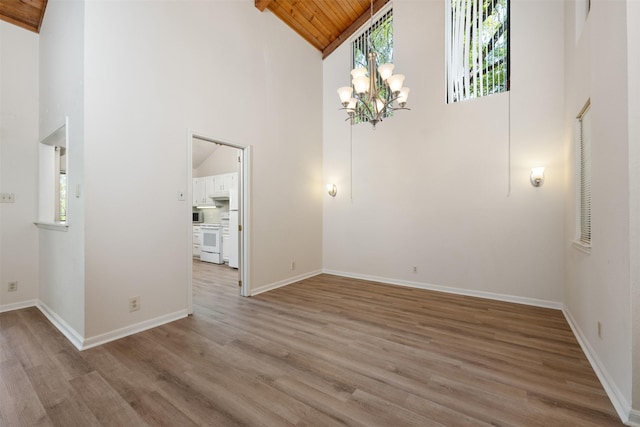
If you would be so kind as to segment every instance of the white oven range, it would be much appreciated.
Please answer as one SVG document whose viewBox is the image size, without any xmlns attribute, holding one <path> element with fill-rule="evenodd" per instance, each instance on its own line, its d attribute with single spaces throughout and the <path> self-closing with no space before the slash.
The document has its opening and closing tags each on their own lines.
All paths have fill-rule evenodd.
<svg viewBox="0 0 640 427">
<path fill-rule="evenodd" d="M 201 224 L 201 244 L 200 251 L 201 249 L 200 260 L 212 263 L 219 264 L 223 264 L 222 247 L 222 228 L 220 224 Z"/>
</svg>

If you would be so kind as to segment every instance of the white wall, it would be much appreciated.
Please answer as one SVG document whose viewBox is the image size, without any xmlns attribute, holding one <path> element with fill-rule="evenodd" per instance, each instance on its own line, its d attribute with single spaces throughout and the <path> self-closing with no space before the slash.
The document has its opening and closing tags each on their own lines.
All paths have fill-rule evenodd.
<svg viewBox="0 0 640 427">
<path fill-rule="evenodd" d="M 349 275 L 381 278 L 388 281 L 419 286 L 444 286 L 457 291 L 556 305 L 563 299 L 563 152 L 562 139 L 563 85 L 563 4 L 556 1 L 512 1 L 512 92 L 450 105 L 445 103 L 444 1 L 395 0 L 394 5 L 394 55 L 395 71 L 406 75 L 405 85 L 412 89 L 408 105 L 412 111 L 402 111 L 378 125 L 374 132 L 368 124 L 353 126 L 353 179 L 350 183 L 350 130 L 335 90 L 349 82 L 350 48 L 347 42 L 324 61 L 324 181 L 339 185 L 335 200 L 324 193 L 324 265 L 327 270 Z M 529 182 L 530 168 L 539 165 L 547 167 L 544 187 L 534 189 Z M 508 162 L 509 136 L 511 141 L 511 168 Z M 511 116 L 509 135 L 509 103 Z"/>
<path fill-rule="evenodd" d="M 590 354 L 595 361 L 619 411 L 624 414 L 630 408 L 632 383 L 631 366 L 631 326 L 629 238 L 629 142 L 627 104 L 627 53 L 626 2 L 591 1 L 591 10 L 579 38 L 576 42 L 574 2 L 566 2 L 565 81 L 565 141 L 567 156 L 566 241 L 566 306 Z M 591 99 L 592 133 L 592 246 L 590 255 L 573 248 L 569 242 L 576 237 L 576 160 L 576 117 L 589 97 Z M 598 321 L 602 326 L 601 338 L 597 332 Z"/>
<path fill-rule="evenodd" d="M 0 192 L 15 194 L 15 203 L 7 204 L 0 204 L 0 310 L 32 304 L 37 297 L 38 285 L 38 232 L 33 223 L 37 218 L 38 78 L 38 38 L 36 34 L 7 23 L 0 21 Z M 12 293 L 7 292 L 9 282 L 18 281 L 18 290 Z"/>
<path fill-rule="evenodd" d="M 86 338 L 172 313 L 187 309 L 187 273 L 191 207 L 177 200 L 176 191 L 187 191 L 191 184 L 187 179 L 192 160 L 187 158 L 187 129 L 236 144 L 253 146 L 250 239 L 252 289 L 322 269 L 321 148 L 321 55 L 268 12 L 260 14 L 252 1 L 178 2 L 97 1 L 86 3 L 85 39 L 86 147 Z M 141 311 L 128 313 L 128 298 L 140 295 Z M 291 257 L 296 257 L 298 271 L 289 271 Z M 137 214 L 152 211 L 142 222 Z M 118 31 L 113 31 L 113 22 L 118 22 Z"/>
<path fill-rule="evenodd" d="M 40 71 L 40 140 L 65 123 L 65 117 L 69 116 L 68 179 L 69 196 L 68 213 L 69 231 L 65 232 L 40 229 L 40 275 L 39 298 L 49 312 L 57 317 L 73 338 L 80 340 L 84 333 L 85 318 L 84 265 L 84 196 L 85 190 L 83 179 L 84 157 L 84 91 L 83 87 L 84 59 L 84 2 L 79 0 L 49 0 L 39 37 L 40 43 L 39 67 Z M 80 186 L 80 197 L 75 197 L 78 186 Z"/>
</svg>

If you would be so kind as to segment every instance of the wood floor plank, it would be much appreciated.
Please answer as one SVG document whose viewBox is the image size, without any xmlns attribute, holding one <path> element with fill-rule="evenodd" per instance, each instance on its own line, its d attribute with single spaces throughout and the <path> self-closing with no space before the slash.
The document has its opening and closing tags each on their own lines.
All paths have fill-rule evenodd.
<svg viewBox="0 0 640 427">
<path fill-rule="evenodd" d="M 25 425 L 25 421 L 47 425 L 286 426 L 577 426 L 622 426 L 614 409 L 560 311 L 402 287 L 323 274 L 250 298 L 238 297 L 237 270 L 196 260 L 193 264 L 194 315 L 84 352 L 77 352 L 35 308 L 0 314 L 0 425 Z"/>
<path fill-rule="evenodd" d="M 46 412 L 26 373 L 18 360 L 11 360 L 0 363 L 0 381 L 3 385 L 2 390 L 5 391 L 0 408 L 2 411 L 2 419 L 7 418 L 7 425 L 46 426 L 53 425 Z"/>
<path fill-rule="evenodd" d="M 78 394 L 68 381 L 64 372 L 59 369 L 59 365 L 54 360 L 49 360 L 48 363 L 26 369 L 28 377 L 41 403 L 44 407 L 49 417 L 55 425 L 68 426 L 96 426 L 100 425 L 98 421 Z"/>
<path fill-rule="evenodd" d="M 144 425 L 143 421 L 133 409 L 102 377 L 98 372 L 92 370 L 92 372 L 74 379 L 70 382 L 83 401 L 89 408 L 101 425 L 110 426 Z"/>
</svg>

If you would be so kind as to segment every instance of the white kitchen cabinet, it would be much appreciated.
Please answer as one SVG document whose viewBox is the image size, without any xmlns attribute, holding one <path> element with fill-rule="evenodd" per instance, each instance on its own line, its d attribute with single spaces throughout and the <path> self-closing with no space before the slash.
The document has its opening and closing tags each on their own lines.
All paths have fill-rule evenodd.
<svg viewBox="0 0 640 427">
<path fill-rule="evenodd" d="M 236 190 L 237 192 L 238 188 L 238 173 L 236 172 L 229 174 L 229 190 L 231 191 Z"/>
<path fill-rule="evenodd" d="M 233 187 L 233 174 L 231 173 L 227 173 L 229 174 L 225 174 L 222 176 L 223 180 L 223 191 L 230 191 Z"/>
<path fill-rule="evenodd" d="M 200 178 L 193 178 L 192 197 L 192 206 L 198 206 L 203 205 L 207 203 L 206 184 L 204 177 Z"/>
<path fill-rule="evenodd" d="M 237 173 L 228 173 L 226 174 L 222 174 L 206 177 L 207 195 L 208 197 L 223 198 L 229 198 L 229 191 L 237 187 Z"/>
<path fill-rule="evenodd" d="M 222 181 L 219 175 L 210 176 L 206 177 L 206 189 L 207 197 L 211 198 L 214 197 L 221 197 L 221 193 L 219 190 Z"/>
<path fill-rule="evenodd" d="M 193 228 L 193 257 L 196 258 L 200 258 L 200 257 L 201 249 L 200 251 L 201 243 L 201 227 L 198 225 L 194 225 Z"/>
</svg>

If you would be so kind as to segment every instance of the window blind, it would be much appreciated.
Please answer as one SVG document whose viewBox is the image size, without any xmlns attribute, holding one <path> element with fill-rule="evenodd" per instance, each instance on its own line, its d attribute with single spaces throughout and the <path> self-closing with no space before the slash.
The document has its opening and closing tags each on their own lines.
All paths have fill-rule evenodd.
<svg viewBox="0 0 640 427">
<path fill-rule="evenodd" d="M 591 245 L 591 128 L 590 107 L 588 103 L 584 110 L 578 118 L 579 122 L 579 201 L 580 205 L 579 220 L 579 241 L 587 245 Z"/>
<path fill-rule="evenodd" d="M 447 26 L 447 68 L 448 72 L 447 89 L 448 102 L 454 102 L 483 96 L 508 90 L 509 46 L 509 0 L 447 0 L 448 9 Z"/>
<path fill-rule="evenodd" d="M 393 63 L 393 9 L 390 9 L 384 13 L 359 35 L 355 38 L 351 44 L 352 50 L 352 69 L 363 67 L 368 69 L 368 54 L 371 49 L 377 53 L 377 62 L 376 67 L 385 63 Z M 384 97 L 385 95 L 385 84 L 378 75 L 377 85 Z M 353 123 L 359 123 L 368 121 L 365 116 L 356 116 Z M 384 116 L 386 118 L 393 114 L 391 111 L 387 111 Z"/>
</svg>

